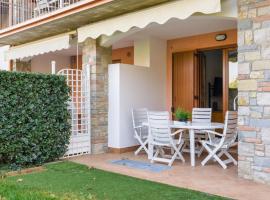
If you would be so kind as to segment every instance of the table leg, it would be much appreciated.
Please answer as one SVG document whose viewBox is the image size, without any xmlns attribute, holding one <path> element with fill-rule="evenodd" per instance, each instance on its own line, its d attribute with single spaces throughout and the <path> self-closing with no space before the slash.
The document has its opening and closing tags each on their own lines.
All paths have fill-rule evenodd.
<svg viewBox="0 0 270 200">
<path fill-rule="evenodd" d="M 150 129 L 148 135 L 148 159 L 152 159 L 153 155 L 153 153 L 154 149 L 153 151 L 152 138 L 150 133 Z"/>
<path fill-rule="evenodd" d="M 195 164 L 195 148 L 194 129 L 190 129 L 189 131 L 190 143 L 190 154 L 191 166 L 193 166 L 194 168 Z"/>
</svg>

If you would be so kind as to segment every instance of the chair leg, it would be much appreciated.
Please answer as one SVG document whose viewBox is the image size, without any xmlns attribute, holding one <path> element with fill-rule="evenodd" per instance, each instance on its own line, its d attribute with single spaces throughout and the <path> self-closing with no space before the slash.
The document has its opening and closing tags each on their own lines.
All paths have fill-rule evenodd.
<svg viewBox="0 0 270 200">
<path fill-rule="evenodd" d="M 229 152 L 224 150 L 224 154 L 229 158 L 231 162 L 233 162 L 234 165 L 237 165 L 237 161 L 233 158 Z"/>
<path fill-rule="evenodd" d="M 148 140 L 146 140 L 143 142 L 140 137 L 134 137 L 139 141 L 140 147 L 135 151 L 135 155 L 138 155 L 141 150 L 143 150 L 148 154 L 149 153 L 147 148 L 146 147 L 147 142 L 148 144 Z"/>
<path fill-rule="evenodd" d="M 158 149 L 161 151 L 159 152 L 162 158 L 163 157 L 165 156 L 165 152 L 163 148 L 161 147 Z"/>
<path fill-rule="evenodd" d="M 227 166 L 216 154 L 213 156 L 220 165 L 225 169 L 227 168 Z"/>
<path fill-rule="evenodd" d="M 225 169 L 227 168 L 226 164 L 216 155 L 218 149 L 215 149 L 213 150 L 210 148 L 205 144 L 202 145 L 206 148 L 205 149 L 209 152 L 209 155 L 200 163 L 204 166 L 212 157 Z"/>
<path fill-rule="evenodd" d="M 203 143 L 202 145 L 203 145 L 208 152 L 209 153 L 208 156 L 200 163 L 204 166 L 213 156 L 214 155 L 212 151 L 207 145 Z"/>
<path fill-rule="evenodd" d="M 181 162 L 185 162 L 185 160 L 181 152 L 182 152 L 183 147 L 184 143 L 184 141 L 182 141 L 178 146 L 177 151 L 178 157 L 183 161 Z"/>
<path fill-rule="evenodd" d="M 217 155 L 219 158 L 225 153 L 224 150 L 221 150 Z"/>
<path fill-rule="evenodd" d="M 151 163 L 154 163 L 155 157 L 156 159 L 158 155 L 160 150 L 158 147 L 154 155 L 151 160 Z"/>
<path fill-rule="evenodd" d="M 220 159 L 221 157 L 224 153 L 224 150 L 221 150 L 217 155 Z M 217 162 L 215 161 L 217 160 L 213 159 L 214 162 Z"/>
<path fill-rule="evenodd" d="M 204 150 L 204 147 L 202 145 L 197 155 L 197 157 L 200 157 Z"/>
<path fill-rule="evenodd" d="M 169 149 L 171 150 L 171 154 L 174 154 L 174 149 L 173 148 Z"/>
<path fill-rule="evenodd" d="M 139 153 L 143 148 L 143 146 L 140 146 L 135 152 L 134 154 L 136 155 L 140 154 Z"/>
<path fill-rule="evenodd" d="M 183 156 L 180 151 L 180 147 L 179 150 L 177 153 L 178 157 L 176 158 L 178 158 L 183 162 L 185 162 L 185 160 Z"/>
<path fill-rule="evenodd" d="M 178 157 L 183 161 L 181 162 L 185 162 L 185 160 L 181 153 L 181 149 L 184 143 L 182 141 L 178 146 L 177 148 L 174 143 L 173 145 L 172 143 L 172 148 L 174 149 L 174 153 L 169 163 L 169 166 L 171 166 L 176 158 Z"/>
<path fill-rule="evenodd" d="M 172 157 L 168 165 L 168 166 L 172 166 L 173 163 L 177 156 L 177 153 L 176 150 Z"/>
<path fill-rule="evenodd" d="M 184 141 L 183 148 L 182 147 L 182 152 L 189 152 L 189 150 L 188 146 L 189 142 L 188 141 Z"/>
</svg>

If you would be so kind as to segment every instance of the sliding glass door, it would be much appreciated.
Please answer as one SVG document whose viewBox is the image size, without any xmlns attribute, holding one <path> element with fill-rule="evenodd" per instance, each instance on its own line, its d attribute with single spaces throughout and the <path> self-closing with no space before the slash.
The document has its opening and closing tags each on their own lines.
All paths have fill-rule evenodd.
<svg viewBox="0 0 270 200">
<path fill-rule="evenodd" d="M 235 48 L 231 48 L 229 49 L 224 49 L 223 54 L 223 103 L 224 101 L 223 106 L 224 115 L 227 110 L 237 110 L 237 106 L 238 86 L 238 66 L 237 53 L 237 49 Z"/>
</svg>

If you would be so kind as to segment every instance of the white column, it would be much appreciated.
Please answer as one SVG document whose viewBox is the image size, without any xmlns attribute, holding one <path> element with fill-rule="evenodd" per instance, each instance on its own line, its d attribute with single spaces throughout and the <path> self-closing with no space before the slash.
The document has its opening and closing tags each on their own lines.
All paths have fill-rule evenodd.
<svg viewBox="0 0 270 200">
<path fill-rule="evenodd" d="M 63 6 L 64 1 L 63 3 L 64 0 L 59 0 L 59 7 L 62 8 Z"/>
<path fill-rule="evenodd" d="M 56 74 L 56 62 L 55 61 L 51 61 L 51 72 L 52 74 Z"/>
</svg>

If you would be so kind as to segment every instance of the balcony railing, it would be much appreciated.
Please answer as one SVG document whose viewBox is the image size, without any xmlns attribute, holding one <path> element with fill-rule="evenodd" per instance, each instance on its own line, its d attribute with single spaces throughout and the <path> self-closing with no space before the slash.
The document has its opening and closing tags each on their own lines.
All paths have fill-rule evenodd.
<svg viewBox="0 0 270 200">
<path fill-rule="evenodd" d="M 0 29 L 3 29 L 26 21 L 55 11 L 60 9 L 71 5 L 84 0 L 0 0 Z"/>
</svg>

